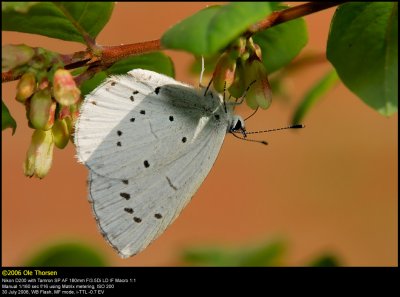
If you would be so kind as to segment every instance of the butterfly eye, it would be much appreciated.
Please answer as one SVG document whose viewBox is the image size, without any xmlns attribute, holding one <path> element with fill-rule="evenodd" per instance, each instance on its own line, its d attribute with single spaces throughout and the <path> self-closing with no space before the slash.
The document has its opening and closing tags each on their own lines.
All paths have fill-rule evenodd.
<svg viewBox="0 0 400 297">
<path fill-rule="evenodd" d="M 245 130 L 245 127 L 244 122 L 242 118 L 236 115 L 235 115 L 232 122 L 231 129 L 229 130 L 234 131 L 238 131 Z"/>
<path fill-rule="evenodd" d="M 234 130 L 238 130 L 242 129 L 242 123 L 239 121 L 237 121 L 233 129 Z"/>
</svg>

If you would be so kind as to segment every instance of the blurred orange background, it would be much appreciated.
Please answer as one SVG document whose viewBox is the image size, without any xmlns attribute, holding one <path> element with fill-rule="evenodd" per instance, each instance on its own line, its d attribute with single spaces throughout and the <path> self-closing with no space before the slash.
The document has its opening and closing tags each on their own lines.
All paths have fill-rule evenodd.
<svg viewBox="0 0 400 297">
<path fill-rule="evenodd" d="M 191 202 L 164 234 L 139 255 L 124 260 L 120 259 L 99 233 L 88 202 L 86 185 L 87 169 L 76 161 L 74 145 L 70 144 L 63 150 L 55 149 L 52 169 L 45 179 L 28 178 L 23 175 L 22 166 L 30 141 L 32 131 L 27 125 L 24 106 L 14 101 L 16 82 L 2 84 L 2 97 L 18 124 L 16 133 L 13 137 L 9 128 L 2 133 L 2 266 L 20 266 L 27 258 L 46 245 L 55 241 L 69 239 L 83 241 L 103 252 L 112 266 L 166 266 L 179 264 L 180 255 L 185 248 L 209 245 L 236 248 L 254 246 L 277 237 L 285 239 L 289 244 L 286 261 L 288 265 L 299 265 L 327 250 L 338 257 L 342 265 L 355 266 L 398 266 L 398 115 L 386 119 L 365 104 L 341 84 L 329 92 L 311 111 L 304 121 L 306 129 L 270 133 L 257 137 L 269 141 L 268 147 L 239 140 L 228 135 L 213 168 Z M 110 21 L 98 37 L 98 43 L 104 45 L 117 45 L 157 39 L 172 25 L 212 3 L 153 3 L 117 3 Z M 281 127 L 289 123 L 292 113 L 303 95 L 315 82 L 331 68 L 329 62 L 308 66 L 285 79 L 292 97 L 290 101 L 275 100 L 269 109 L 260 111 L 246 124 L 249 131 Z M 301 53 L 325 53 L 330 21 L 336 8 L 305 16 L 309 34 L 309 43 Z M 34 35 L 2 31 L 2 44 L 25 44 L 35 47 L 42 47 L 61 53 L 70 53 L 84 49 L 84 45 Z M 190 54 L 174 51 L 165 51 L 175 62 L 177 80 L 197 85 L 199 77 L 189 74 L 188 68 L 193 59 Z M 243 108 L 239 112 L 245 116 L 249 114 L 249 109 Z"/>
</svg>

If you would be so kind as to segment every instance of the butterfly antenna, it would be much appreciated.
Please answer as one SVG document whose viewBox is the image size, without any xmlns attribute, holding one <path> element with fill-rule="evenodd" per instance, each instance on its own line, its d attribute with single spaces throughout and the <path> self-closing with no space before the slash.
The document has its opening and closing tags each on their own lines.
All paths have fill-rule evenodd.
<svg viewBox="0 0 400 297">
<path fill-rule="evenodd" d="M 225 112 L 226 113 L 227 113 L 226 100 L 225 101 L 226 87 L 226 82 L 225 80 L 224 85 L 223 97 L 223 101 Z"/>
<path fill-rule="evenodd" d="M 211 84 L 213 80 L 213 78 L 211 78 L 211 79 L 207 86 L 205 90 L 204 96 L 206 96 Z"/>
<path fill-rule="evenodd" d="M 239 98 L 240 102 L 236 102 L 236 104 L 241 104 L 244 100 L 246 96 L 248 91 L 252 85 L 257 81 L 255 80 L 253 81 L 252 81 L 246 89 L 241 97 Z"/>
<path fill-rule="evenodd" d="M 244 119 L 244 121 L 248 120 L 250 118 L 255 115 L 256 111 L 257 112 L 259 108 L 259 106 L 258 106 L 253 113 Z"/>
<path fill-rule="evenodd" d="M 250 132 L 246 132 L 246 134 L 251 134 L 264 133 L 276 131 L 288 129 L 292 129 L 305 128 L 305 125 L 299 124 L 295 125 L 293 125 L 285 127 L 272 129 L 266 130 L 256 131 Z"/>
<path fill-rule="evenodd" d="M 201 65 L 202 65 L 199 81 L 199 86 L 202 87 L 202 82 L 203 76 L 205 69 L 205 65 L 204 58 L 205 57 L 201 56 Z"/>
<path fill-rule="evenodd" d="M 235 132 L 231 131 L 230 133 L 235 137 L 242 140 L 252 142 L 259 143 L 264 145 L 268 145 L 268 142 L 264 141 L 255 140 L 251 139 L 243 138 L 245 137 L 240 137 L 234 133 L 243 133 L 241 132 Z"/>
</svg>

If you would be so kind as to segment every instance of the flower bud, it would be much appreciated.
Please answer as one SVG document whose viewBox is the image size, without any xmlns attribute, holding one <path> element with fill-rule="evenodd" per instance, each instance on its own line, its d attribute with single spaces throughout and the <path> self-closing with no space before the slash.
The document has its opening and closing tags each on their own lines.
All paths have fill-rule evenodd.
<svg viewBox="0 0 400 297">
<path fill-rule="evenodd" d="M 73 143 L 74 131 L 75 133 L 74 128 L 74 124 L 72 118 L 69 116 L 68 116 L 63 119 L 65 122 L 67 126 L 70 137 Z"/>
<path fill-rule="evenodd" d="M 25 112 L 27 120 L 28 120 L 28 126 L 33 129 L 35 129 L 32 124 L 29 117 L 30 113 L 30 101 L 29 99 L 25 101 L 25 111 L 27 112 Z"/>
<path fill-rule="evenodd" d="M 24 173 L 27 176 L 31 177 L 35 175 L 36 177 L 41 178 L 45 177 L 49 171 L 51 167 L 52 162 L 54 145 L 53 138 L 51 130 L 47 131 L 35 130 L 33 134 L 30 146 L 27 152 L 26 159 L 23 165 Z"/>
<path fill-rule="evenodd" d="M 235 73 L 236 67 L 236 59 L 233 59 L 230 55 L 230 54 L 225 52 L 221 56 L 218 61 L 213 74 L 213 85 L 216 91 L 222 93 L 224 90 L 225 83 L 226 84 L 226 88 L 229 88 L 232 84 L 234 80 Z"/>
<path fill-rule="evenodd" d="M 266 109 L 271 105 L 272 95 L 271 88 L 269 83 L 267 73 L 264 64 L 256 58 L 253 60 L 251 56 L 247 62 L 246 61 L 244 72 L 245 72 L 246 82 L 247 87 L 250 86 L 247 92 L 246 97 L 246 101 L 249 107 L 255 109 L 259 106 L 264 109 Z"/>
<path fill-rule="evenodd" d="M 38 88 L 41 90 L 45 89 L 49 87 L 49 82 L 47 78 L 42 78 L 42 79 L 39 84 Z"/>
<path fill-rule="evenodd" d="M 73 121 L 75 123 L 79 116 L 80 110 L 81 104 L 82 106 L 82 101 L 77 102 L 79 103 L 70 106 L 70 114 Z"/>
<path fill-rule="evenodd" d="M 260 46 L 258 44 L 254 43 L 252 38 L 250 38 L 247 40 L 247 44 L 246 47 L 248 51 L 250 54 L 250 56 L 254 56 L 254 55 L 260 60 L 262 60 L 262 54 Z"/>
<path fill-rule="evenodd" d="M 58 114 L 59 119 L 64 119 L 65 117 L 69 117 L 71 116 L 70 107 L 71 106 L 60 106 L 59 116 Z"/>
<path fill-rule="evenodd" d="M 246 47 L 246 39 L 243 37 L 239 37 L 241 38 L 236 39 L 234 43 L 232 44 L 231 49 L 231 56 L 235 58 L 237 58 L 241 56 L 245 53 Z"/>
<path fill-rule="evenodd" d="M 258 44 L 254 44 L 254 52 L 258 59 L 261 60 L 262 60 L 262 54 L 260 46 Z"/>
<path fill-rule="evenodd" d="M 228 90 L 230 95 L 234 97 L 235 98 L 240 98 L 244 93 L 246 86 L 245 84 L 244 69 L 242 60 L 239 58 L 236 63 L 236 68 L 234 80 L 232 84 L 229 88 Z"/>
<path fill-rule="evenodd" d="M 52 128 L 53 138 L 53 140 L 57 148 L 63 149 L 68 143 L 70 135 L 69 130 L 67 123 L 65 119 L 56 119 Z"/>
<path fill-rule="evenodd" d="M 68 70 L 62 69 L 57 69 L 54 75 L 53 86 L 53 92 L 55 100 L 62 105 L 67 106 L 74 104 L 80 99 L 80 91 L 77 87 L 75 82 L 72 76 Z"/>
<path fill-rule="evenodd" d="M 8 71 L 13 69 L 17 67 L 18 66 L 25 64 L 31 60 L 35 53 L 33 49 L 32 48 L 22 44 L 20 45 L 6 45 L 2 46 L 2 71 Z"/>
<path fill-rule="evenodd" d="M 53 101 L 51 97 L 50 92 L 48 89 L 38 91 L 34 94 L 30 101 L 29 114 L 29 119 L 32 125 L 35 129 L 46 130 L 50 129 L 53 126 L 56 106 L 56 102 Z"/>
<path fill-rule="evenodd" d="M 75 104 L 68 106 L 62 106 L 59 112 L 58 118 L 61 120 L 65 120 L 65 122 L 67 126 L 71 141 L 73 142 L 74 130 L 76 121 L 79 115 L 79 109 L 82 102 L 83 101 L 80 101 L 76 104 Z"/>
<path fill-rule="evenodd" d="M 35 75 L 31 72 L 27 72 L 22 75 L 22 76 L 19 81 L 17 87 L 16 99 L 20 102 L 25 102 L 28 98 L 32 96 L 32 95 L 36 89 L 36 80 Z"/>
</svg>

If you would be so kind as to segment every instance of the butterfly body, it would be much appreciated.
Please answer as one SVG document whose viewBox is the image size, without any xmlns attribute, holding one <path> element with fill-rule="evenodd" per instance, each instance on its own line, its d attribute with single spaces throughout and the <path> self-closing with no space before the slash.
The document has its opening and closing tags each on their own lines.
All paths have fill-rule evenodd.
<svg viewBox="0 0 400 297">
<path fill-rule="evenodd" d="M 220 95 L 209 90 L 205 96 L 204 89 L 197 89 L 155 72 L 139 69 L 135 69 L 124 75 L 110 77 L 85 98 L 76 127 L 75 139 L 78 160 L 89 168 L 89 199 L 100 230 L 106 239 L 122 257 L 128 257 L 138 253 L 146 247 L 170 225 L 189 201 L 204 180 L 216 159 L 226 134 L 234 128 L 241 119 L 234 115 L 230 105 L 225 105 Z"/>
</svg>

